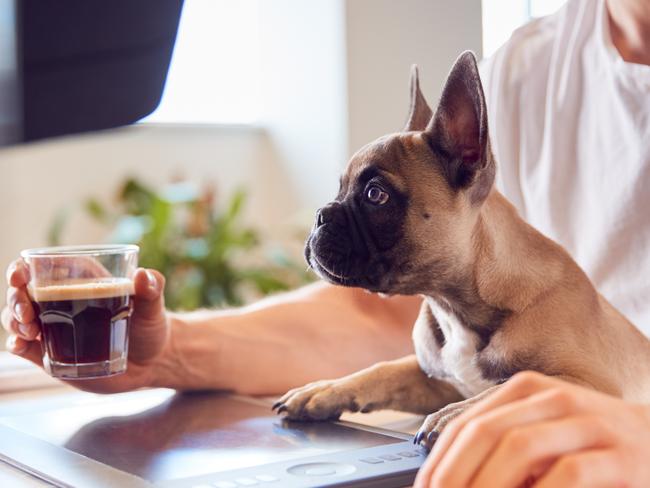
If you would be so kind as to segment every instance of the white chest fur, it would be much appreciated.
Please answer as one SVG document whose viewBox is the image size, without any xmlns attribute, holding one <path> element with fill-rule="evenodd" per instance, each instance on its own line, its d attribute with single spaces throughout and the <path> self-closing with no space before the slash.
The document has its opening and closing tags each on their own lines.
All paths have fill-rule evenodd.
<svg viewBox="0 0 650 488">
<path fill-rule="evenodd" d="M 477 365 L 477 348 L 479 340 L 476 334 L 461 324 L 457 316 L 441 306 L 432 298 L 426 297 L 429 307 L 445 337 L 445 343 L 441 348 L 435 338 L 431 325 L 425 316 L 421 315 L 416 322 L 413 331 L 413 339 L 418 362 L 425 373 L 432 377 L 437 377 L 449 382 L 463 395 L 469 398 L 496 384 L 483 378 L 480 369 Z"/>
</svg>

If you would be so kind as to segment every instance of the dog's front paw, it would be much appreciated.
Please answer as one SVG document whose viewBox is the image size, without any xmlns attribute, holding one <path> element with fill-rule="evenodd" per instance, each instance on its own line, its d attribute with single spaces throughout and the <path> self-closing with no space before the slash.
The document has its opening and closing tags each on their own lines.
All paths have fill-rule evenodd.
<svg viewBox="0 0 650 488">
<path fill-rule="evenodd" d="M 284 414 L 289 420 L 325 420 L 338 419 L 344 411 L 358 411 L 359 407 L 356 401 L 354 393 L 349 389 L 341 386 L 338 380 L 326 380 L 312 383 L 289 391 L 273 405 L 273 409 L 279 414 Z"/>
<path fill-rule="evenodd" d="M 427 416 L 420 429 L 414 439 L 414 443 L 421 444 L 430 450 L 436 440 L 446 426 L 465 411 L 488 396 L 502 386 L 499 384 L 487 389 L 473 397 L 460 401 L 448 404 L 434 413 Z"/>
<path fill-rule="evenodd" d="M 457 417 L 471 405 L 466 401 L 462 401 L 447 405 L 436 412 L 427 416 L 414 439 L 414 443 L 422 445 L 430 450 L 441 433 L 448 423 Z"/>
</svg>

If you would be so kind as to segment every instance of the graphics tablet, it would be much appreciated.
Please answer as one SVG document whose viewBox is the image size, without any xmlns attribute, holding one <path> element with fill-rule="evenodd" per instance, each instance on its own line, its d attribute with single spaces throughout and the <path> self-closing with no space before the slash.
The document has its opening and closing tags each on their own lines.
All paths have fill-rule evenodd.
<svg viewBox="0 0 650 488">
<path fill-rule="evenodd" d="M 398 487 L 410 485 L 426 454 L 422 449 L 413 445 L 410 436 L 347 422 L 288 422 L 272 413 L 267 403 L 249 398 L 215 393 L 177 394 L 170 390 L 150 390 L 109 396 L 81 396 L 79 400 L 25 409 L 0 418 L 0 459 L 57 486 L 92 487 L 157 487 L 180 488 L 300 487 L 332 486 L 351 487 Z"/>
</svg>

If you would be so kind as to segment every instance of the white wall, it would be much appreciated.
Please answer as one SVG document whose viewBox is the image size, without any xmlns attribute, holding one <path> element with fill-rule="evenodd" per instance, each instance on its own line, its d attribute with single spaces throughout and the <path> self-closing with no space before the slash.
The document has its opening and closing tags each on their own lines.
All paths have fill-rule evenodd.
<svg viewBox="0 0 650 488">
<path fill-rule="evenodd" d="M 67 205 L 75 206 L 91 195 L 108 202 L 127 176 L 134 175 L 157 187 L 180 175 L 199 181 L 215 180 L 224 197 L 239 185 L 247 186 L 250 197 L 245 219 L 267 233 L 308 224 L 315 209 L 334 195 L 339 174 L 349 154 L 373 138 L 400 129 L 406 116 L 409 65 L 419 63 L 423 87 L 432 106 L 454 58 L 464 49 L 480 50 L 480 0 L 297 0 L 261 0 L 265 116 L 263 130 L 209 126 L 141 126 L 0 150 L 0 267 L 4 267 L 22 248 L 44 245 L 46 231 L 57 211 Z M 65 241 L 81 243 L 102 240 L 102 231 L 79 212 L 74 214 Z M 0 280 L 0 293 L 4 294 L 4 280 Z"/>
<path fill-rule="evenodd" d="M 313 206 L 320 205 L 332 197 L 338 186 L 338 175 L 347 157 L 345 31 L 343 0 L 261 0 L 260 6 L 262 77 L 262 97 L 264 108 L 262 124 L 267 130 L 302 200 Z"/>
<path fill-rule="evenodd" d="M 434 111 L 444 82 L 453 62 L 463 50 L 471 49 L 481 56 L 481 0 L 399 0 L 348 0 L 346 6 L 348 128 L 348 151 L 350 155 L 359 148 L 376 137 L 400 130 L 405 122 L 408 109 L 408 84 L 411 64 L 419 64 L 422 90 Z"/>
</svg>

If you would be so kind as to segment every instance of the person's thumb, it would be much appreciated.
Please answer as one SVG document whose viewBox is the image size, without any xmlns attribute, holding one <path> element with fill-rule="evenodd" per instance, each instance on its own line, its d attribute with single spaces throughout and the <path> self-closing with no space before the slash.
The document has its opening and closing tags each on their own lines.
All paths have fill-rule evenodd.
<svg viewBox="0 0 650 488">
<path fill-rule="evenodd" d="M 163 349 L 169 335 L 169 331 L 164 303 L 164 294 L 165 278 L 160 272 L 148 269 L 138 269 L 134 276 L 134 306 L 129 334 L 130 338 L 129 353 L 129 359 L 138 362 L 147 362 L 159 354 Z"/>
<path fill-rule="evenodd" d="M 134 278 L 134 307 L 132 319 L 134 322 L 138 321 L 138 327 L 145 326 L 154 326 L 165 320 L 164 295 L 165 278 L 161 273 L 155 270 L 141 268 L 136 271 Z"/>
</svg>

